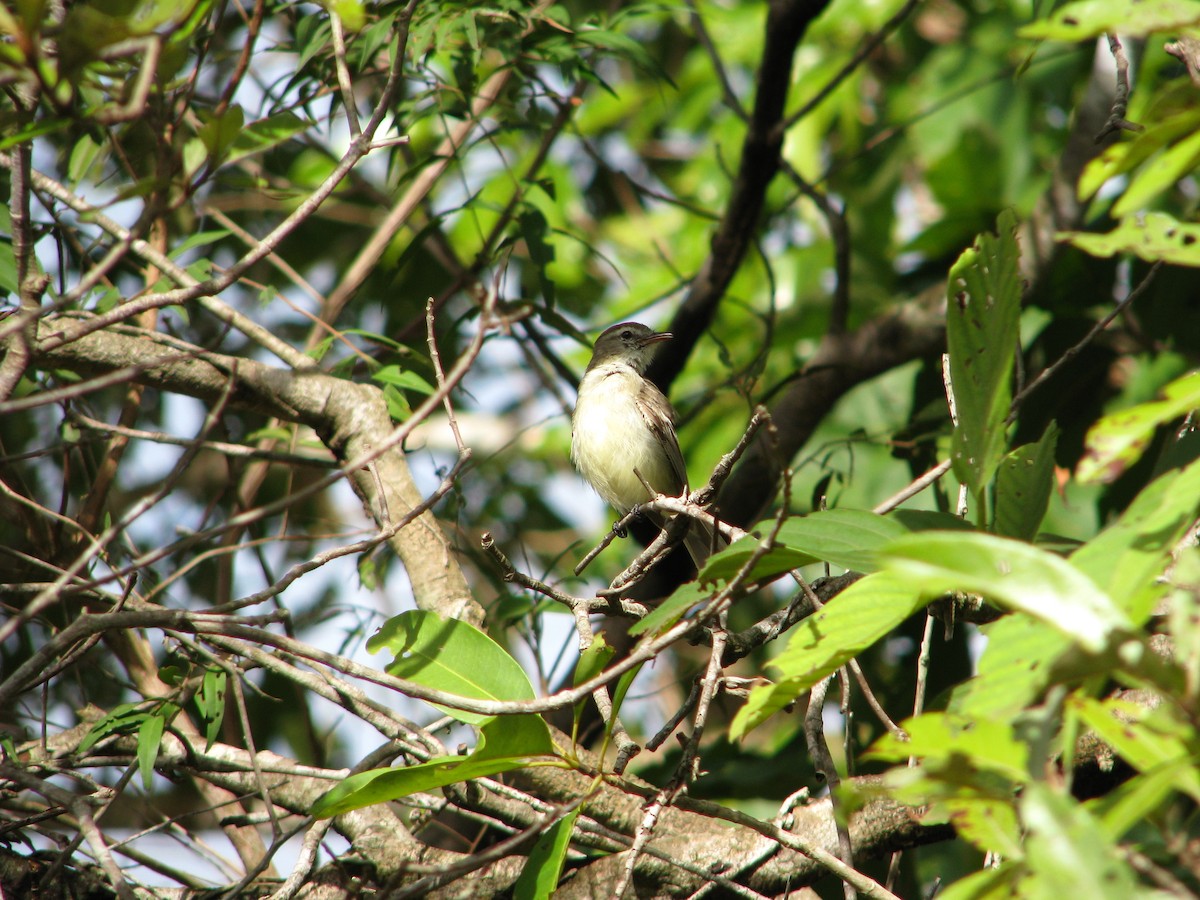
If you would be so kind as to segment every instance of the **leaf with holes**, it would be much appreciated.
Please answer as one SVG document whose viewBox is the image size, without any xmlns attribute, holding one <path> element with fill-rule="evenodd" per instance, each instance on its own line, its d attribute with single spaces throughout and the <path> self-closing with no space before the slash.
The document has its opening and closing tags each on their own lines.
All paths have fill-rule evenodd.
<svg viewBox="0 0 1200 900">
<path fill-rule="evenodd" d="M 952 461 L 955 474 L 978 499 L 990 481 L 1004 452 L 1007 415 L 1011 401 L 1012 369 L 1019 336 L 1020 294 L 1015 214 L 1006 209 L 997 219 L 997 234 L 980 233 L 971 249 L 965 250 L 951 270 L 948 283 L 947 336 L 951 381 L 958 421 L 952 437 Z"/>
</svg>

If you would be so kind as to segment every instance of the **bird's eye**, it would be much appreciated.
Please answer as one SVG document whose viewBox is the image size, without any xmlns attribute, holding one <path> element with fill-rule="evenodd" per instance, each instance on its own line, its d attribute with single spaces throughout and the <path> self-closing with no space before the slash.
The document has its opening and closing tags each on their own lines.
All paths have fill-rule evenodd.
<svg viewBox="0 0 1200 900">
<path fill-rule="evenodd" d="M 626 329 L 621 332 L 621 338 L 626 341 L 630 340 L 633 335 L 631 330 Z"/>
</svg>

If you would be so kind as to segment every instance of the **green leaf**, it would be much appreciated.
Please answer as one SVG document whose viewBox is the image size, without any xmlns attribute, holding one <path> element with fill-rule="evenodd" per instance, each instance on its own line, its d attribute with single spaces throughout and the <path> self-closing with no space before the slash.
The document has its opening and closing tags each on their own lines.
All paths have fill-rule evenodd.
<svg viewBox="0 0 1200 900">
<path fill-rule="evenodd" d="M 547 271 L 547 267 L 554 262 L 555 254 L 553 245 L 547 242 L 546 238 L 549 228 L 546 218 L 540 210 L 532 206 L 525 206 L 518 218 L 518 225 L 530 259 L 534 265 L 545 304 L 553 309 L 555 302 L 555 286 Z"/>
<path fill-rule="evenodd" d="M 994 531 L 1001 536 L 1032 540 L 1045 516 L 1054 482 L 1055 449 L 1058 435 L 1057 426 L 1051 424 L 1038 442 L 1020 447 L 1005 456 L 997 472 L 995 495 L 995 516 Z"/>
<path fill-rule="evenodd" d="M 789 518 L 779 531 L 779 541 L 789 549 L 852 571 L 870 573 L 879 569 L 877 552 L 891 540 L 909 531 L 901 521 L 863 510 L 837 508 L 815 512 L 807 516 Z"/>
<path fill-rule="evenodd" d="M 426 395 L 432 394 L 435 390 L 433 386 L 416 372 L 404 369 L 397 365 L 392 364 L 382 367 L 371 375 L 372 379 L 379 382 Z"/>
<path fill-rule="evenodd" d="M 614 657 L 616 650 L 604 640 L 603 635 L 597 635 L 589 646 L 582 652 L 575 669 L 573 683 L 577 686 L 600 674 L 608 663 Z M 575 704 L 573 712 L 573 723 L 572 738 L 577 737 L 581 718 L 589 702 L 586 698 Z"/>
<path fill-rule="evenodd" d="M 253 122 L 241 129 L 231 144 L 225 163 L 233 163 L 250 156 L 263 153 L 270 149 L 286 142 L 296 135 L 303 133 L 314 124 L 289 111 L 285 111 Z"/>
<path fill-rule="evenodd" d="M 166 715 L 161 713 L 150 715 L 143 719 L 138 729 L 137 755 L 138 765 L 144 788 L 148 791 L 152 788 L 154 769 L 167 719 Z"/>
<path fill-rule="evenodd" d="M 1104 585 L 1109 596 L 1119 598 L 1135 623 L 1141 624 L 1152 611 L 1153 604 L 1146 591 L 1165 569 L 1177 544 L 1200 511 L 1200 461 L 1195 461 L 1183 469 L 1165 473 L 1142 490 L 1117 521 L 1073 553 L 1070 558 L 1072 565 L 1088 575 L 1095 584 Z"/>
<path fill-rule="evenodd" d="M 779 531 L 777 545 L 757 562 L 750 576 L 752 582 L 760 581 L 805 565 L 821 561 L 849 570 L 868 573 L 878 570 L 877 552 L 892 539 L 910 531 L 900 519 L 881 516 L 865 510 L 834 508 L 788 519 Z M 704 580 L 728 580 L 737 573 L 759 546 L 759 540 L 748 536 L 710 559 L 703 572 Z M 770 521 L 761 523 L 752 530 L 763 531 L 773 526 Z"/>
<path fill-rule="evenodd" d="M 940 593 L 959 591 L 979 594 L 997 606 L 1022 612 L 1055 627 L 1089 652 L 1098 653 L 1118 634 L 1132 630 L 1132 623 L 1107 594 L 1077 568 L 1053 554 L 1021 542 L 983 534 L 931 532 L 899 538 L 886 551 L 892 567 L 928 590 Z"/>
<path fill-rule="evenodd" d="M 243 129 L 244 115 L 242 108 L 236 104 L 232 104 L 218 116 L 206 116 L 196 135 L 201 139 L 214 165 L 221 163 Z"/>
<path fill-rule="evenodd" d="M 1105 234 L 1096 234 L 1081 232 L 1061 232 L 1056 234 L 1056 240 L 1067 242 L 1092 256 L 1109 257 L 1119 254 L 1131 253 L 1149 262 L 1161 260 L 1168 263 L 1195 267 L 1200 266 L 1200 225 L 1181 223 L 1172 216 L 1158 212 L 1150 212 L 1142 216 L 1126 216 L 1115 229 Z"/>
<path fill-rule="evenodd" d="M 383 392 L 385 403 L 390 417 L 397 422 L 405 422 L 412 414 L 412 408 L 404 394 L 393 385 L 384 385 Z"/>
<path fill-rule="evenodd" d="M 1179 418 L 1200 407 L 1200 371 L 1182 376 L 1164 387 L 1161 400 L 1142 404 L 1103 417 L 1090 428 L 1085 440 L 1086 451 L 1077 468 L 1076 477 L 1082 483 L 1109 483 L 1121 475 L 1141 457 L 1158 427 Z"/>
<path fill-rule="evenodd" d="M 88 175 L 98 159 L 107 156 L 106 149 L 92 139 L 91 135 L 84 133 L 72 148 L 67 170 L 68 180 L 73 183 L 78 182 Z"/>
<path fill-rule="evenodd" d="M 1075 42 L 1097 37 L 1108 31 L 1119 31 L 1124 37 L 1143 37 L 1155 32 L 1173 32 L 1200 23 L 1200 4 L 1191 0 L 1139 0 L 1134 7 L 1126 0 L 1078 0 L 1060 7 L 1048 18 L 1026 25 L 1017 32 L 1021 38 L 1038 38 L 1068 42 Z"/>
<path fill-rule="evenodd" d="M 19 295 L 19 287 L 14 250 L 10 239 L 4 237 L 0 242 L 0 295 L 7 294 L 14 296 Z"/>
<path fill-rule="evenodd" d="M 468 756 L 446 756 L 408 767 L 378 769 L 349 776 L 315 801 L 311 813 L 318 818 L 327 818 L 375 804 L 465 781 L 527 766 L 531 759 L 556 754 L 547 725 L 539 716 L 498 716 L 484 721 L 476 750 Z"/>
<path fill-rule="evenodd" d="M 1089 806 L 1111 840 L 1117 840 L 1123 837 L 1132 829 L 1146 822 L 1177 795 L 1177 785 L 1186 781 L 1194 784 L 1196 777 L 1195 763 L 1191 756 L 1171 761 L 1133 777 L 1102 797 L 1091 802 Z"/>
<path fill-rule="evenodd" d="M 580 810 L 577 806 L 542 834 L 532 849 L 517 881 L 513 887 L 514 900 L 547 900 L 552 896 L 560 878 L 575 823 Z"/>
<path fill-rule="evenodd" d="M 362 29 L 366 22 L 366 11 L 361 0 L 325 0 L 328 9 L 342 20 L 342 25 L 347 32 L 356 33 Z"/>
<path fill-rule="evenodd" d="M 225 711 L 226 701 L 227 673 L 218 666 L 205 671 L 200 692 L 196 695 L 196 703 L 202 717 L 206 724 L 206 751 L 211 748 L 219 735 Z"/>
<path fill-rule="evenodd" d="M 980 628 L 989 643 L 979 661 L 976 676 L 954 688 L 947 710 L 979 717 L 988 716 L 1011 718 L 1032 702 L 1049 683 L 1054 663 L 1070 649 L 1072 642 L 1058 630 L 1040 621 L 1020 616 L 1009 616 Z"/>
<path fill-rule="evenodd" d="M 1112 208 L 1111 215 L 1116 219 L 1142 211 L 1164 192 L 1172 188 L 1179 180 L 1192 172 L 1200 160 L 1200 132 L 1196 132 L 1171 146 L 1155 157 L 1152 163 L 1141 167 Z"/>
<path fill-rule="evenodd" d="M 104 717 L 95 723 L 80 743 L 78 749 L 78 753 L 84 753 L 99 741 L 112 734 L 133 732 L 149 714 L 144 707 L 144 702 L 119 704 Z"/>
<path fill-rule="evenodd" d="M 1167 708 L 1151 709 L 1142 704 L 1116 698 L 1100 700 L 1076 695 L 1070 698 L 1069 703 L 1087 725 L 1127 763 L 1140 772 L 1152 771 L 1161 767 L 1191 760 L 1195 757 L 1188 740 L 1195 737 L 1190 727 L 1181 722 L 1173 721 Z M 1173 787 L 1200 802 L 1200 773 L 1193 767 L 1179 775 Z"/>
<path fill-rule="evenodd" d="M 1183 108 L 1169 112 L 1148 123 L 1144 131 L 1137 134 L 1130 140 L 1123 140 L 1110 145 L 1086 165 L 1077 185 L 1077 196 L 1082 202 L 1091 199 L 1111 179 L 1134 170 L 1146 163 L 1162 151 L 1195 134 L 1200 127 L 1200 112 L 1186 103 Z"/>
<path fill-rule="evenodd" d="M 973 247 L 965 251 L 951 269 L 947 291 L 947 338 L 950 370 L 958 422 L 953 434 L 951 456 L 956 476 L 968 486 L 979 504 L 1003 453 L 1006 440 L 1006 418 L 1010 407 L 1012 367 L 1019 337 L 1020 287 L 1015 215 L 1007 209 L 997 219 L 997 235 L 980 233 Z"/>
<path fill-rule="evenodd" d="M 1040 896 L 1086 897 L 1090 900 L 1124 900 L 1136 896 L 1136 879 L 1121 853 L 1106 836 L 1098 821 L 1073 798 L 1057 793 L 1043 783 L 1034 782 L 1025 786 L 1020 802 L 1021 819 L 1027 831 L 1025 846 L 1026 863 L 1037 885 Z"/>
<path fill-rule="evenodd" d="M 938 900 L 1007 900 L 1019 896 L 1017 889 L 1017 881 L 1022 867 L 1011 862 L 1006 862 L 995 868 L 986 868 L 959 879 L 937 894 Z"/>
<path fill-rule="evenodd" d="M 396 658 L 385 668 L 390 674 L 444 692 L 478 700 L 519 701 L 534 699 L 535 693 L 526 673 L 512 657 L 482 631 L 460 620 L 446 619 L 428 611 L 414 610 L 391 618 L 367 641 L 367 649 L 374 654 L 387 648 Z M 440 710 L 462 722 L 476 725 L 489 721 L 491 717 L 434 704 Z"/>
<path fill-rule="evenodd" d="M 658 634 L 672 626 L 692 607 L 710 598 L 713 593 L 712 587 L 707 587 L 699 581 L 692 581 L 679 586 L 669 597 L 647 615 L 629 627 L 629 633 L 634 636 L 645 634 Z M 726 548 L 722 553 L 728 553 L 732 548 Z"/>
<path fill-rule="evenodd" d="M 207 247 L 228 236 L 230 232 L 225 229 L 215 229 L 196 232 L 190 235 L 179 244 L 171 248 L 169 255 L 172 259 L 179 260 L 189 251 L 198 247 Z"/>
<path fill-rule="evenodd" d="M 603 635 L 597 635 L 590 644 L 581 654 L 574 673 L 573 684 L 577 686 L 600 674 L 616 652 L 615 648 L 608 644 Z"/>
<path fill-rule="evenodd" d="M 947 809 L 949 821 L 954 825 L 957 834 L 969 842 L 980 852 L 993 852 L 1009 859 L 1019 859 L 1024 855 L 1021 846 L 1021 827 L 1012 801 L 980 796 L 982 797 L 960 797 L 945 800 L 942 805 Z"/>
<path fill-rule="evenodd" d="M 768 664 L 783 675 L 781 682 L 753 688 L 745 706 L 738 711 L 731 726 L 731 737 L 738 740 L 774 713 L 792 702 L 805 691 L 890 632 L 930 598 L 915 581 L 888 572 L 865 576 L 834 597 L 820 610 L 797 624 L 785 650 Z"/>
<path fill-rule="evenodd" d="M 973 768 L 996 773 L 1019 784 L 1028 779 L 1028 746 L 1014 737 L 1012 721 L 942 712 L 930 712 L 904 721 L 900 727 L 907 733 L 907 740 L 888 732 L 868 750 L 865 758 L 898 761 L 914 756 L 926 762 L 961 765 L 964 760 Z"/>
</svg>

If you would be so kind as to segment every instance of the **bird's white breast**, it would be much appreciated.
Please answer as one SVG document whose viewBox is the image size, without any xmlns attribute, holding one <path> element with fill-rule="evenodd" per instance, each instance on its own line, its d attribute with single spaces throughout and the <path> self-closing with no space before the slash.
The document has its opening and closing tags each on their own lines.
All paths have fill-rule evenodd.
<svg viewBox="0 0 1200 900">
<path fill-rule="evenodd" d="M 635 467 L 657 491 L 669 495 L 677 495 L 682 489 L 670 467 L 667 457 L 639 408 L 637 398 L 642 379 L 627 366 L 598 366 L 587 373 L 581 383 L 572 425 L 572 459 L 583 476 L 610 505 L 623 512 L 652 497 L 634 473 Z"/>
</svg>

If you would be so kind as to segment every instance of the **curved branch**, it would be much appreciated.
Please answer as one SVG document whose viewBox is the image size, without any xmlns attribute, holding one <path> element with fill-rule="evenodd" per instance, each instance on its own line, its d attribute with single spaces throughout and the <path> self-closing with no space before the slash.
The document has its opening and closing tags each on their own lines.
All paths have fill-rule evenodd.
<svg viewBox="0 0 1200 900">
<path fill-rule="evenodd" d="M 698 338 L 706 330 L 724 293 L 737 271 L 757 230 L 768 186 L 780 168 L 784 133 L 783 120 L 795 51 L 808 26 L 826 9 L 827 0 L 773 0 L 768 6 L 762 63 L 756 80 L 758 91 L 743 144 L 741 160 L 729 202 L 713 237 L 710 254 L 696 275 L 667 329 L 675 336 L 666 352 L 658 353 L 646 376 L 665 391 L 681 370 Z"/>
<path fill-rule="evenodd" d="M 82 375 L 102 375 L 124 369 L 132 381 L 212 403 L 229 391 L 229 405 L 312 427 L 345 470 L 345 476 L 381 529 L 420 508 L 424 500 L 413 479 L 401 446 L 411 429 L 442 402 L 473 360 L 474 354 L 467 351 L 441 387 L 420 406 L 403 426 L 394 427 L 381 391 L 370 385 L 362 385 L 316 372 L 302 372 L 272 367 L 257 361 L 212 353 L 165 337 L 131 329 L 91 331 L 89 318 L 50 316 L 41 321 L 31 348 L 34 367 L 69 370 Z M 484 610 L 473 598 L 451 543 L 431 512 L 425 510 L 390 538 L 389 543 L 405 565 L 419 607 L 480 624 Z M 0 339 L 0 352 L 8 351 L 16 336 Z"/>
</svg>

